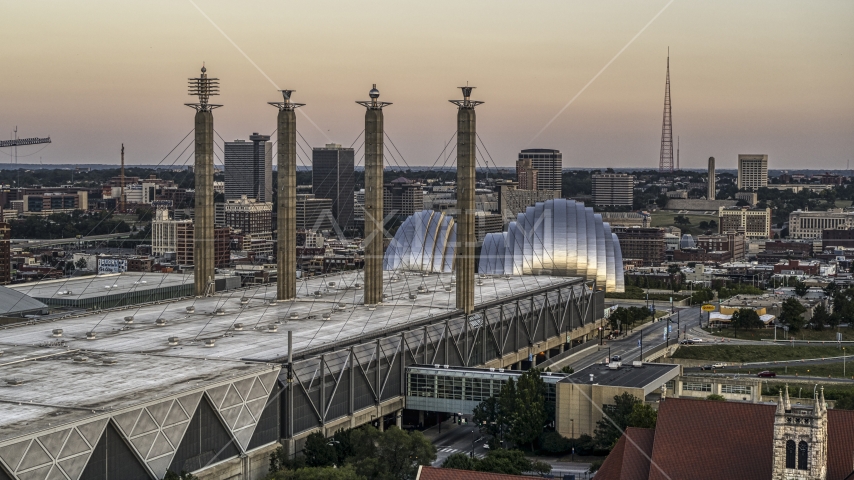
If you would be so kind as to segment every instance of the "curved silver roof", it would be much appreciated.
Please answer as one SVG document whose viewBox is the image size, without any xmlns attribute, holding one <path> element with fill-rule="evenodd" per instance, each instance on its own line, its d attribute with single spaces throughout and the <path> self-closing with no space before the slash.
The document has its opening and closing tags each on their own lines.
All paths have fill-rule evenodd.
<svg viewBox="0 0 854 480">
<path fill-rule="evenodd" d="M 616 234 L 612 233 L 609 224 L 602 221 L 602 216 L 582 203 L 564 199 L 557 199 L 538 203 L 517 216 L 517 220 L 509 224 L 507 232 L 487 234 L 484 240 L 479 263 L 479 274 L 500 274 L 525 275 L 547 273 L 557 276 L 576 276 L 595 281 L 608 292 L 623 292 L 625 287 L 621 248 Z"/>
<path fill-rule="evenodd" d="M 402 270 L 449 273 L 453 272 L 454 247 L 456 236 L 456 226 L 452 217 L 447 216 L 443 213 L 430 210 L 425 210 L 415 213 L 404 221 L 398 229 L 384 255 L 383 264 L 383 270 Z"/>
</svg>

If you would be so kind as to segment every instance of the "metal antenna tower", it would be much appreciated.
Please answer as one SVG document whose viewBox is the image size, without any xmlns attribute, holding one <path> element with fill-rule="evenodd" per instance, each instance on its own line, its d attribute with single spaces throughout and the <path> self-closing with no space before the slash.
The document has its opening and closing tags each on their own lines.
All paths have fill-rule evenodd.
<svg viewBox="0 0 854 480">
<path fill-rule="evenodd" d="M 121 161 L 120 184 L 120 212 L 125 213 L 125 194 L 124 190 L 125 184 L 125 174 L 124 151 L 124 146 L 122 142 L 121 149 Z"/>
<path fill-rule="evenodd" d="M 672 173 L 674 169 L 674 160 L 672 138 L 672 128 L 671 105 L 670 88 L 669 65 L 669 46 L 668 48 L 666 82 L 664 103 L 664 107 L 662 131 L 660 156 L 659 171 L 661 173 L 667 172 Z"/>
</svg>

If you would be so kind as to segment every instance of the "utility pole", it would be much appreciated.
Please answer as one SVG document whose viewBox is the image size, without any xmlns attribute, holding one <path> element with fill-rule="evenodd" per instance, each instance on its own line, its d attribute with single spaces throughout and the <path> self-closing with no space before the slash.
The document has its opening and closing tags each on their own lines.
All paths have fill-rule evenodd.
<svg viewBox="0 0 854 480">
<path fill-rule="evenodd" d="M 124 146 L 122 142 L 121 149 L 121 161 L 120 184 L 120 212 L 125 213 L 125 196 L 124 192 L 125 182 L 125 173 L 124 150 Z"/>
</svg>

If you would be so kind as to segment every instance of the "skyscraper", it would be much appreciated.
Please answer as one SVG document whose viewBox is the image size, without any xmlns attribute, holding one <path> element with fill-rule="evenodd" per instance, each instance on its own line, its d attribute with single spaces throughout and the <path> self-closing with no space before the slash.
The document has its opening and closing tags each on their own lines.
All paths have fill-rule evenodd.
<svg viewBox="0 0 854 480">
<path fill-rule="evenodd" d="M 324 147 L 314 148 L 312 154 L 312 182 L 314 195 L 318 198 L 327 198 L 332 200 L 332 213 L 341 230 L 352 228 L 354 212 L 354 149 L 343 147 L 338 144 L 328 144 Z"/>
<path fill-rule="evenodd" d="M 707 194 L 707 200 L 715 200 L 716 194 L 716 182 L 715 161 L 714 157 L 709 157 L 708 164 L 708 171 Z"/>
<path fill-rule="evenodd" d="M 762 187 L 767 187 L 768 181 L 768 156 L 760 154 L 738 154 L 738 190 L 755 190 Z"/>
<path fill-rule="evenodd" d="M 526 169 L 533 168 L 536 172 L 536 190 L 555 190 L 560 192 L 562 187 L 562 155 L 559 150 L 545 149 L 526 149 L 519 152 L 517 163 L 517 179 L 521 173 L 524 178 Z M 530 165 L 525 161 L 530 159 Z"/>
<path fill-rule="evenodd" d="M 224 143 L 225 193 L 226 199 L 240 199 L 242 194 L 259 202 L 272 202 L 272 145 L 270 141 L 270 136 L 253 133 L 250 137 L 250 141 L 238 140 Z"/>
</svg>

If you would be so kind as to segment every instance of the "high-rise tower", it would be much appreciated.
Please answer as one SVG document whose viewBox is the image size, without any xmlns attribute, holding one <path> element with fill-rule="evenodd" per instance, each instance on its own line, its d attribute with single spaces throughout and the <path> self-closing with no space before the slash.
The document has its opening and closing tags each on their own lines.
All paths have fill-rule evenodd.
<svg viewBox="0 0 854 480">
<path fill-rule="evenodd" d="M 293 103 L 289 100 L 294 90 L 282 90 L 283 102 L 268 102 L 279 109 L 277 120 L 277 141 L 278 145 L 277 160 L 277 179 L 278 183 L 277 202 L 277 299 L 282 300 L 294 299 L 296 295 L 296 130 L 295 109 L 304 105 Z"/>
<path fill-rule="evenodd" d="M 674 168 L 674 157 L 672 137 L 672 128 L 671 105 L 669 69 L 669 48 L 668 48 L 666 81 L 662 131 L 660 157 L 659 172 L 667 172 L 672 173 Z"/>
<path fill-rule="evenodd" d="M 195 207 L 194 230 L 194 289 L 197 296 L 213 293 L 215 289 L 214 219 L 213 156 L 214 132 L 212 110 L 221 106 L 208 103 L 211 96 L 219 95 L 219 79 L 207 77 L 205 66 L 202 66 L 200 77 L 189 79 L 189 95 L 198 96 L 198 103 L 184 104 L 196 109 L 195 122 Z"/>
<path fill-rule="evenodd" d="M 364 247 L 365 256 L 364 277 L 364 304 L 374 305 L 382 302 L 383 266 L 383 191 L 383 174 L 384 168 L 383 151 L 384 123 L 383 107 L 392 103 L 378 101 L 379 93 L 375 83 L 369 93 L 371 100 L 356 102 L 366 107 L 365 122 L 365 158 Z"/>
<path fill-rule="evenodd" d="M 457 129 L 457 202 L 458 216 L 456 220 L 457 227 L 455 268 L 457 281 L 456 298 L 456 307 L 468 314 L 472 313 L 474 308 L 475 264 L 474 252 L 476 243 L 474 218 L 475 214 L 476 120 L 475 107 L 483 102 L 470 100 L 471 92 L 475 87 L 461 87 L 464 100 L 449 100 L 458 106 Z"/>
<path fill-rule="evenodd" d="M 237 140 L 230 142 L 224 142 L 224 156 L 223 160 L 225 176 L 225 199 L 239 199 L 244 195 L 259 202 L 272 202 L 272 144 L 268 135 L 261 135 L 256 132 L 249 137 L 251 141 Z"/>
</svg>

